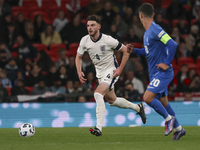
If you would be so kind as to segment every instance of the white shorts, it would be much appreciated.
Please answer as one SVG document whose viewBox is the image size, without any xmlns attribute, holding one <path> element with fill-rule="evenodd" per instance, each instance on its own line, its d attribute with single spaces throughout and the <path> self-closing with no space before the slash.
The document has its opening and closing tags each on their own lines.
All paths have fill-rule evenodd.
<svg viewBox="0 0 200 150">
<path fill-rule="evenodd" d="M 111 88 L 109 89 L 114 89 L 114 84 L 118 81 L 119 77 L 120 76 L 113 78 L 113 70 L 110 70 L 112 71 L 103 74 L 102 78 L 98 78 L 99 85 L 100 83 L 104 83 L 106 84 Z"/>
</svg>

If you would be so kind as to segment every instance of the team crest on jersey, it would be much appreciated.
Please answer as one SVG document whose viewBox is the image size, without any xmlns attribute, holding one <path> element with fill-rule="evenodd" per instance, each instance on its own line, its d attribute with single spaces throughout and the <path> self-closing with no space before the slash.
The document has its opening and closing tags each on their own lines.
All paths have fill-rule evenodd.
<svg viewBox="0 0 200 150">
<path fill-rule="evenodd" d="M 105 54 L 105 45 L 101 45 L 103 46 L 100 46 L 100 48 L 102 52 L 102 54 Z"/>
</svg>

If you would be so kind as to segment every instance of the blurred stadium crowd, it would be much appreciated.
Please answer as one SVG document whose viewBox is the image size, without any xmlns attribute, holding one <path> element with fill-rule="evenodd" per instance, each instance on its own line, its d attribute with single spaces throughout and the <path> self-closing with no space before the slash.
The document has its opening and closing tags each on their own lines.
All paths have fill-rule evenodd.
<svg viewBox="0 0 200 150">
<path fill-rule="evenodd" d="M 81 38 L 87 34 L 86 21 L 87 15 L 94 14 L 101 16 L 102 20 L 102 24 L 101 31 L 112 36 L 125 44 L 131 43 L 138 48 L 142 48 L 144 29 L 138 18 L 138 7 L 144 2 L 148 2 L 153 4 L 155 8 L 155 22 L 161 26 L 177 43 L 178 47 L 172 64 L 174 68 L 174 78 L 169 87 L 169 92 L 170 100 L 174 100 L 174 92 L 186 92 L 190 101 L 192 92 L 200 92 L 200 1 L 196 0 L 100 0 L 0 0 L 0 102 L 9 102 L 8 95 L 14 96 L 19 95 L 39 95 L 49 91 L 63 95 L 63 97 L 44 100 L 47 101 L 58 101 L 77 102 L 94 101 L 93 97 L 93 93 L 98 84 L 95 75 L 95 71 L 88 54 L 84 54 L 83 59 L 82 69 L 86 76 L 87 82 L 81 85 L 78 79 L 75 64 L 75 58 L 77 49 Z M 131 101 L 141 101 L 141 97 L 145 90 L 149 82 L 147 66 L 145 57 L 131 54 L 122 74 L 115 87 L 116 94 L 125 98 Z M 116 56 L 119 64 L 121 60 L 121 53 L 116 52 Z M 73 95 L 73 99 L 69 97 L 65 98 L 65 95 Z"/>
</svg>

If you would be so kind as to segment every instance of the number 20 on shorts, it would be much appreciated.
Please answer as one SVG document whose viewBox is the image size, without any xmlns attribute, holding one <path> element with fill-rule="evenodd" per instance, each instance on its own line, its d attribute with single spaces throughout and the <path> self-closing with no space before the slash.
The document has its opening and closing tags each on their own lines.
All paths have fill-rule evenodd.
<svg viewBox="0 0 200 150">
<path fill-rule="evenodd" d="M 150 85 L 154 85 L 152 86 L 156 87 L 160 84 L 160 80 L 159 79 L 155 79 L 155 78 L 151 81 Z"/>
</svg>

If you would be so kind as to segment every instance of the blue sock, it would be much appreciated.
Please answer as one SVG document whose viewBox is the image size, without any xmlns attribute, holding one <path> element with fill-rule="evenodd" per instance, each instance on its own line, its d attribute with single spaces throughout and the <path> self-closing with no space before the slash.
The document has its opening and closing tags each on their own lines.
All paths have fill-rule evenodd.
<svg viewBox="0 0 200 150">
<path fill-rule="evenodd" d="M 164 119 L 168 117 L 168 115 L 169 115 L 167 111 L 161 103 L 160 101 L 155 98 L 154 98 L 152 102 L 148 104 L 148 105 L 154 109 L 157 113 L 164 117 Z"/>
<path fill-rule="evenodd" d="M 175 112 L 174 111 L 171 107 L 169 103 L 165 108 L 170 115 L 175 116 Z M 178 127 L 180 125 L 177 119 L 176 120 L 174 124 L 174 128 Z"/>
</svg>

